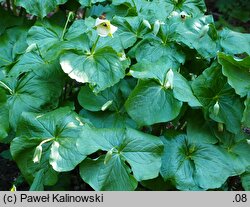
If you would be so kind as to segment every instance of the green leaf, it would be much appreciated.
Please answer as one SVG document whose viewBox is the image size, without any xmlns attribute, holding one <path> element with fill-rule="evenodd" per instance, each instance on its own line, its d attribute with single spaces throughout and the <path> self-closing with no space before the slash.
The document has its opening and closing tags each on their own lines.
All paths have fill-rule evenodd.
<svg viewBox="0 0 250 207">
<path fill-rule="evenodd" d="M 172 120 L 177 117 L 180 112 L 182 106 L 182 102 L 180 102 L 174 98 L 173 93 L 170 89 L 166 89 L 162 86 L 152 80 L 147 80 L 143 81 L 141 80 L 131 94 L 127 100 L 125 104 L 126 109 L 128 113 L 138 124 L 143 125 L 150 125 L 155 123 L 166 122 Z"/>
<path fill-rule="evenodd" d="M 227 28 L 224 28 L 220 33 L 220 44 L 223 49 L 224 52 L 231 55 L 236 54 L 247 53 L 249 56 L 250 54 L 250 34 L 245 34 L 233 31 Z"/>
<path fill-rule="evenodd" d="M 236 93 L 240 95 L 242 97 L 246 96 L 247 94 L 250 90 L 250 76 L 249 72 L 250 64 L 250 58 L 249 56 L 243 59 L 239 59 L 223 53 L 218 53 L 218 60 L 219 62 L 222 66 L 222 71 L 224 75 L 228 78 L 228 83 L 235 89 Z"/>
<path fill-rule="evenodd" d="M 242 122 L 246 127 L 250 127 L 250 93 L 248 93 L 248 95 L 244 103 L 245 105 L 245 109 L 243 115 Z"/>
<path fill-rule="evenodd" d="M 231 175 L 237 175 L 241 174 L 247 170 L 247 169 L 250 165 L 249 155 L 250 151 L 250 146 L 247 142 L 245 136 L 243 136 L 240 133 L 236 135 L 228 132 L 223 132 L 225 133 L 218 133 L 219 137 L 220 141 L 221 139 L 220 149 L 223 153 L 225 156 L 227 160 L 226 160 L 231 169 Z"/>
<path fill-rule="evenodd" d="M 57 70 L 52 67 L 49 73 L 43 73 L 43 76 L 31 72 L 19 78 L 12 77 L 4 79 L 2 82 L 8 87 L 9 93 L 7 98 L 7 102 L 9 113 L 9 121 L 11 125 L 15 130 L 21 113 L 26 111 L 33 112 L 39 112 L 43 110 L 56 108 L 58 104 L 58 98 L 60 97 L 63 83 L 64 83 L 63 79 L 60 81 L 54 82 L 54 78 L 59 78 L 62 76 L 57 71 Z"/>
<path fill-rule="evenodd" d="M 123 101 L 122 95 L 120 91 L 119 92 L 119 87 L 118 85 L 114 85 L 113 87 L 108 88 L 105 90 L 97 94 L 93 93 L 93 91 L 87 86 L 83 86 L 80 91 L 78 95 L 78 100 L 81 106 L 88 110 L 93 111 L 103 111 L 107 109 L 105 108 L 104 110 L 104 106 L 107 106 L 109 110 L 114 111 L 119 111 L 122 105 Z"/>
<path fill-rule="evenodd" d="M 215 57 L 218 50 L 218 46 L 216 42 L 212 40 L 208 33 L 209 29 L 209 27 L 207 31 L 206 27 L 210 25 L 208 24 L 213 24 L 213 20 L 212 16 L 203 16 L 199 18 L 192 18 L 186 19 L 184 23 L 178 25 L 176 32 L 178 35 L 176 38 L 177 42 L 180 42 L 186 45 L 192 49 L 196 49 L 199 54 L 203 57 L 207 59 Z"/>
<path fill-rule="evenodd" d="M 94 126 L 98 128 L 123 128 L 127 126 L 132 128 L 136 128 L 137 126 L 135 122 L 129 117 L 127 113 L 119 112 L 104 111 L 94 112 L 89 111 L 85 110 L 81 110 L 80 113 L 81 116 L 89 120 L 93 125 Z"/>
<path fill-rule="evenodd" d="M 108 162 L 104 164 L 104 155 L 95 160 L 85 159 L 80 166 L 80 174 L 84 181 L 91 185 L 96 190 L 134 190 L 137 185 L 137 181 L 151 179 L 158 176 L 161 164 L 161 160 L 162 144 L 159 138 L 135 130 L 130 128 L 124 129 L 93 129 L 85 133 L 87 139 L 79 139 L 78 141 L 79 151 L 84 143 L 88 145 L 88 154 L 93 153 L 99 150 L 108 151 L 112 149 L 112 156 Z M 131 166 L 131 170 L 125 162 L 125 161 Z M 133 177 L 130 173 L 132 169 Z"/>
<path fill-rule="evenodd" d="M 136 46 L 135 57 L 137 61 L 138 62 L 139 62 L 146 59 L 147 60 L 151 62 L 155 62 L 166 55 L 169 58 L 165 61 L 167 62 L 171 62 L 170 61 L 176 64 L 177 65 L 179 65 L 185 61 L 185 56 L 176 44 L 171 42 L 163 43 L 161 40 L 153 38 L 147 38 L 142 41 Z"/>
<path fill-rule="evenodd" d="M 216 146 L 210 144 L 200 143 L 193 143 L 187 139 L 186 135 L 179 135 L 171 139 L 162 138 L 164 145 L 164 153 L 162 159 L 161 175 L 163 176 L 164 180 L 171 180 L 173 184 L 175 184 L 177 189 L 182 190 L 204 190 L 218 188 L 223 184 L 230 175 L 231 171 L 230 167 L 226 164 L 224 155 L 221 152 Z"/>
<path fill-rule="evenodd" d="M 106 164 L 104 164 L 104 155 L 99 158 L 95 160 L 88 159 L 84 160 L 80 166 L 80 174 L 83 180 L 91 185 L 95 190 L 100 191 L 98 190 L 107 191 L 126 191 L 124 190 L 130 191 L 134 190 L 137 186 L 137 182 L 135 178 L 131 175 L 130 174 L 130 169 L 125 163 L 125 162 L 120 159 L 119 155 L 114 155 L 112 159 Z M 117 178 L 117 175 L 119 175 L 119 178 Z"/>
<path fill-rule="evenodd" d="M 248 172 L 247 172 L 242 175 L 241 176 L 242 185 L 245 191 L 250 191 L 250 173 Z"/>
<path fill-rule="evenodd" d="M 60 108 L 56 110 L 45 114 L 27 113 L 23 113 L 17 129 L 17 137 L 11 142 L 11 153 L 14 159 L 17 163 L 22 172 L 28 181 L 32 181 L 34 174 L 42 169 L 46 171 L 44 176 L 45 178 L 43 182 L 47 181 L 48 183 L 55 182 L 54 176 L 55 174 L 54 170 L 61 172 L 64 171 L 70 171 L 86 157 L 86 154 L 82 154 L 78 149 L 76 145 L 77 140 L 82 138 L 84 127 L 78 115 L 70 110 L 70 108 Z M 34 162 L 33 156 L 36 148 L 39 144 L 42 148 L 41 160 Z"/>
<path fill-rule="evenodd" d="M 40 169 L 42 170 L 39 170 L 36 174 L 33 182 L 29 190 L 30 191 L 44 191 L 43 178 L 44 180 L 44 169 Z"/>
<path fill-rule="evenodd" d="M 109 47 L 105 47 L 97 50 L 92 54 L 85 53 L 80 55 L 75 52 L 65 52 L 60 58 L 60 63 L 63 70 L 66 73 L 73 79 L 79 82 L 84 83 L 90 83 L 90 85 L 93 89 L 94 92 L 99 92 L 117 83 L 120 79 L 124 77 L 125 73 L 125 69 L 122 64 L 117 54 L 113 49 Z"/>
<path fill-rule="evenodd" d="M 78 0 L 81 5 L 87 7 L 92 5 L 90 4 L 94 4 L 99 2 L 103 2 L 106 0 Z"/>
<path fill-rule="evenodd" d="M 200 13 L 204 14 L 205 13 L 207 9 L 206 10 L 206 5 L 204 0 L 180 0 L 176 1 L 171 1 L 175 3 L 175 8 L 176 8 L 180 11 L 185 11 L 189 14 L 193 14 L 194 16 L 199 14 Z"/>
<path fill-rule="evenodd" d="M 214 134 L 212 130 L 212 128 L 213 126 L 211 122 L 204 120 L 203 114 L 198 111 L 193 111 L 190 115 L 189 113 L 189 117 L 187 121 L 187 137 L 190 142 L 195 143 L 217 144 L 218 140 Z"/>
<path fill-rule="evenodd" d="M 141 79 L 153 79 L 158 80 L 161 85 L 163 85 L 166 81 L 166 75 L 169 70 L 169 69 L 176 68 L 176 66 L 170 61 L 166 63 L 166 61 L 167 57 L 162 57 L 162 58 L 158 60 L 159 61 L 153 63 L 146 60 L 140 62 L 135 65 L 132 66 L 130 72 L 132 76 Z M 194 107 L 197 106 L 201 106 L 201 105 L 197 99 L 193 94 L 191 87 L 187 80 L 178 72 L 175 70 L 173 70 L 174 75 L 173 76 L 173 93 L 174 97 L 180 101 L 187 102 L 188 102 L 190 106 Z"/>
<path fill-rule="evenodd" d="M 200 102 L 203 106 L 205 110 L 205 115 L 209 115 L 210 118 L 218 122 L 223 123 L 226 125 L 227 130 L 236 134 L 240 131 L 241 125 L 241 121 L 243 113 L 243 105 L 239 97 L 235 93 L 233 89 L 228 85 L 226 78 L 222 74 L 220 65 L 213 64 L 210 68 L 206 69 L 201 75 L 192 82 L 192 86 L 194 93 Z M 218 114 L 215 114 L 214 109 L 214 105 L 218 102 L 219 106 L 219 110 Z"/>
<path fill-rule="evenodd" d="M 1 122 L 0 127 L 0 141 L 6 137 L 7 137 L 9 129 L 9 117 L 7 103 L 7 99 L 5 91 L 1 88 L 0 89 L 0 124 Z M 0 84 L 1 86 L 1 82 Z"/>
<path fill-rule="evenodd" d="M 26 40 L 27 33 L 26 32 L 26 28 L 22 27 L 14 27 L 9 29 L 1 36 L 0 37 L 0 52 L 1 50 L 0 57 L 0 67 L 2 66 L 6 66 L 12 64 L 16 59 L 17 55 L 23 53 L 27 47 Z"/>
<path fill-rule="evenodd" d="M 58 5 L 63 4 L 68 1 L 66 0 L 46 0 L 42 1 L 38 0 L 16 0 L 15 3 L 18 6 L 24 7 L 28 13 L 35 15 L 41 18 L 45 17 L 48 13 L 52 12 Z"/>
</svg>

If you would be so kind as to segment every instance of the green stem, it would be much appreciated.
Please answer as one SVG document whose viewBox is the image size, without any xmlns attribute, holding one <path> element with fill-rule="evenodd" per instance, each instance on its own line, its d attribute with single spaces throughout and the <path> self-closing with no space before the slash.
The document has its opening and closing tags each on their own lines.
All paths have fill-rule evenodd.
<svg viewBox="0 0 250 207">
<path fill-rule="evenodd" d="M 71 20 L 70 21 L 73 11 L 71 14 L 71 11 L 68 15 L 67 20 L 65 25 L 60 39 L 61 39 L 61 42 L 63 40 L 68 26 L 68 24 Z"/>
<path fill-rule="evenodd" d="M 2 85 L 4 88 L 8 90 L 11 95 L 13 94 L 13 90 L 3 82 L 1 80 L 0 82 L 0 87 Z"/>
<path fill-rule="evenodd" d="M 91 49 L 91 53 L 93 56 L 93 54 L 95 50 L 100 37 L 99 34 L 92 48 Z"/>
<path fill-rule="evenodd" d="M 37 44 L 36 43 L 36 47 L 40 57 L 43 59 L 43 57 L 39 48 Z"/>
<path fill-rule="evenodd" d="M 39 145 L 42 146 L 44 144 L 53 140 L 55 140 L 54 136 L 53 138 L 50 138 L 42 141 Z"/>
</svg>

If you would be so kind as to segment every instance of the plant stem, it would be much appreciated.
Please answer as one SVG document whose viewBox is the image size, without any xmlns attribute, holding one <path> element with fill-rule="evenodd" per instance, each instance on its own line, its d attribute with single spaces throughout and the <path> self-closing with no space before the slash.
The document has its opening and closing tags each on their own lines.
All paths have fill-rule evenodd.
<svg viewBox="0 0 250 207">
<path fill-rule="evenodd" d="M 66 24 L 65 24 L 60 40 L 61 38 L 61 42 L 63 40 L 68 26 L 68 24 L 70 21 L 71 15 L 69 14 L 67 18 Z"/>
<path fill-rule="evenodd" d="M 0 82 L 0 86 L 3 85 L 1 86 L 8 90 L 11 95 L 13 94 L 13 90 L 3 82 L 1 80 Z"/>
<path fill-rule="evenodd" d="M 91 54 L 93 54 L 95 50 L 100 37 L 99 34 L 92 48 L 91 49 Z"/>
<path fill-rule="evenodd" d="M 36 47 L 40 57 L 43 59 L 43 57 L 39 48 L 37 44 L 36 43 Z"/>
</svg>

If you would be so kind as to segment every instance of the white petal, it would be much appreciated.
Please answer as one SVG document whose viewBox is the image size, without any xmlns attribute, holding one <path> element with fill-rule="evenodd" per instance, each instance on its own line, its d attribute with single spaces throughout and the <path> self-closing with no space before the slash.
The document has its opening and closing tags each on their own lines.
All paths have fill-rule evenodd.
<svg viewBox="0 0 250 207">
<path fill-rule="evenodd" d="M 95 26 L 97 26 L 103 23 L 108 23 L 110 21 L 106 20 L 105 20 L 97 18 L 95 24 Z"/>
<path fill-rule="evenodd" d="M 112 34 L 116 32 L 118 28 L 115 26 L 111 24 L 110 27 L 110 33 Z"/>
</svg>

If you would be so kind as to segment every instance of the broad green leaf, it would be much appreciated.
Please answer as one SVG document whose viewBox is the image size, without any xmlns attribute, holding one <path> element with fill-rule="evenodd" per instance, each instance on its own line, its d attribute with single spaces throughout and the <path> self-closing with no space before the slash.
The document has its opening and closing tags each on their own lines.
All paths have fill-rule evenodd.
<svg viewBox="0 0 250 207">
<path fill-rule="evenodd" d="M 125 73 L 125 69 L 122 64 L 117 54 L 113 49 L 109 47 L 104 47 L 106 48 L 97 49 L 93 54 L 89 54 L 86 50 L 84 54 L 78 54 L 77 51 L 65 52 L 60 58 L 60 63 L 63 70 L 66 73 L 73 79 L 79 82 L 84 83 L 90 83 L 90 85 L 93 89 L 94 92 L 99 92 L 117 83 L 120 79 L 124 77 Z M 87 42 L 82 44 L 88 44 Z"/>
<path fill-rule="evenodd" d="M 166 63 L 165 60 L 169 57 L 163 57 L 156 62 L 152 63 L 146 60 L 143 61 L 138 63 L 137 64 L 132 66 L 130 72 L 132 76 L 141 79 L 154 79 L 158 80 L 161 85 L 165 85 L 164 84 L 166 80 L 166 75 L 170 68 L 171 69 L 177 67 L 170 61 Z M 188 102 L 190 106 L 194 107 L 197 106 L 201 106 L 201 105 L 197 99 L 193 94 L 191 87 L 187 80 L 178 72 L 175 70 L 173 70 L 174 75 L 173 76 L 173 93 L 174 97 L 180 101 L 187 102 Z"/>
<path fill-rule="evenodd" d="M 250 191 L 250 173 L 248 172 L 247 172 L 241 175 L 241 177 L 242 185 L 245 191 Z"/>
<path fill-rule="evenodd" d="M 2 66 L 6 66 L 12 64 L 16 59 L 17 55 L 23 53 L 27 47 L 26 40 L 27 33 L 26 32 L 26 28 L 20 27 L 14 27 L 9 29 L 1 36 L 0 37 L 0 67 Z"/>
<path fill-rule="evenodd" d="M 2 81 L 7 88 L 8 89 L 7 102 L 9 117 L 9 121 L 11 126 L 16 129 L 18 121 L 22 112 L 28 111 L 33 112 L 39 112 L 43 110 L 52 109 L 58 106 L 58 98 L 60 97 L 64 81 L 59 79 L 60 81 L 54 82 L 55 78 L 63 77 L 58 73 L 54 73 L 57 71 L 51 67 L 50 73 L 44 73 L 43 76 L 31 72 L 31 73 L 26 74 L 20 78 L 11 77 L 7 78 Z"/>
<path fill-rule="evenodd" d="M 38 52 L 32 51 L 30 52 L 24 53 L 24 54 L 20 56 L 17 62 L 11 69 L 8 75 L 17 77 L 18 76 L 23 73 L 27 72 L 32 71 L 37 74 L 43 75 L 44 73 L 48 73 L 52 71 L 50 70 L 55 70 L 52 68 L 58 68 L 58 66 L 59 62 L 57 61 L 48 62 L 43 59 L 39 54 Z"/>
<path fill-rule="evenodd" d="M 175 0 L 177 1 L 167 0 L 173 2 L 175 5 L 175 9 L 177 9 L 177 11 L 184 11 L 188 13 L 188 14 L 197 15 L 200 13 L 204 13 L 206 12 L 206 8 L 205 1 L 203 0 Z"/>
<path fill-rule="evenodd" d="M 187 139 L 186 135 L 178 135 L 176 138 L 170 139 L 162 138 L 164 145 L 164 153 L 162 159 L 161 175 L 163 176 L 164 180 L 170 180 L 175 185 L 177 189 L 182 190 L 204 190 L 218 188 L 222 185 L 231 174 L 231 170 L 225 161 L 225 158 L 221 151 L 215 146 L 210 144 L 200 143 L 193 143 Z"/>
<path fill-rule="evenodd" d="M 37 173 L 41 170 L 43 170 L 44 175 L 43 180 L 43 185 L 54 185 L 57 181 L 57 174 L 48 163 L 50 153 L 50 149 L 49 144 L 43 145 L 42 157 L 39 163 L 34 163 L 33 160 L 33 156 L 36 146 L 40 144 L 40 142 L 44 140 L 43 139 L 35 138 L 24 136 L 19 136 L 21 137 L 16 137 L 11 143 L 10 149 L 12 154 L 13 158 L 17 164 L 22 174 L 25 178 L 28 183 L 32 184 L 35 178 L 35 176 L 37 180 L 40 177 L 36 177 L 36 173 Z M 29 129 L 27 129 L 23 132 L 29 134 Z"/>
<path fill-rule="evenodd" d="M 143 125 L 150 125 L 155 123 L 166 122 L 172 120 L 177 117 L 180 112 L 183 103 L 179 101 L 174 98 L 173 93 L 170 89 L 165 89 L 164 87 L 152 80 L 147 80 L 143 81 L 141 80 L 131 94 L 127 100 L 125 106 L 128 113 L 138 124 Z"/>
<path fill-rule="evenodd" d="M 233 31 L 227 28 L 224 28 L 220 33 L 220 44 L 223 49 L 223 52 L 233 55 L 233 54 L 237 54 L 246 53 L 249 55 L 250 55 L 250 34 L 246 34 Z"/>
<path fill-rule="evenodd" d="M 185 61 L 185 56 L 176 44 L 172 42 L 163 43 L 162 40 L 157 39 L 153 38 L 147 38 L 142 41 L 136 46 L 135 57 L 137 61 L 138 62 L 139 62 L 146 59 L 147 60 L 153 62 L 155 62 L 161 58 L 165 56 L 167 56 L 166 62 L 170 62 L 170 61 L 176 64 L 177 65 L 179 65 Z"/>
<path fill-rule="evenodd" d="M 190 142 L 195 143 L 215 144 L 219 141 L 218 140 L 215 135 L 214 136 L 212 129 L 213 125 L 214 124 L 209 121 L 204 120 L 203 114 L 198 111 L 193 111 L 190 115 L 189 113 L 189 117 L 187 121 L 187 138 Z"/>
<path fill-rule="evenodd" d="M 130 191 L 134 190 L 137 186 L 137 182 L 135 178 L 130 174 L 131 170 L 119 156 L 120 155 L 114 155 L 112 159 L 106 164 L 104 164 L 104 156 L 102 156 L 95 160 L 87 159 L 82 162 L 80 166 L 80 174 L 83 180 L 91 185 L 94 189 L 98 191 L 100 190 L 105 191 L 105 190 L 112 191 L 126 191 L 124 190 Z M 116 176 L 119 175 L 119 177 Z"/>
<path fill-rule="evenodd" d="M 0 141 L 6 137 L 7 137 L 9 129 L 9 117 L 7 103 L 7 99 L 5 91 L 1 88 L 0 89 Z M 1 81 L 0 84 L 1 86 Z"/>
<path fill-rule="evenodd" d="M 179 24 L 176 30 L 177 35 L 178 33 L 177 39 L 176 37 L 177 42 L 180 42 L 186 45 L 192 49 L 196 49 L 199 54 L 203 57 L 207 59 L 215 57 L 218 50 L 218 46 L 216 42 L 212 40 L 210 36 L 208 34 L 210 27 L 209 29 L 209 24 L 213 24 L 213 20 L 212 16 L 203 16 L 199 18 L 192 18 L 186 19 L 183 23 Z"/>
<path fill-rule="evenodd" d="M 70 171 L 86 157 L 86 154 L 82 154 L 78 149 L 76 145 L 76 140 L 82 138 L 84 127 L 78 115 L 70 110 L 70 108 L 60 108 L 56 110 L 45 114 L 29 113 L 23 113 L 17 129 L 17 137 L 11 142 L 11 153 L 14 159 L 17 163 L 22 172 L 28 180 L 32 180 L 34 173 L 39 171 L 42 169 L 47 169 L 50 175 L 44 175 L 47 180 L 51 180 L 50 176 L 53 176 L 52 166 L 54 170 L 61 172 L 64 171 Z M 37 146 L 42 146 L 42 152 L 41 159 L 35 160 L 33 156 Z"/>
<path fill-rule="evenodd" d="M 108 162 L 104 165 L 104 156 L 99 157 L 97 160 L 93 160 L 87 159 L 82 162 L 80 166 L 80 174 L 84 181 L 91 185 L 96 190 L 135 190 L 138 181 L 150 179 L 157 177 L 161 166 L 161 160 L 160 156 L 162 151 L 162 144 L 159 138 L 130 128 L 124 129 L 95 129 L 85 133 L 87 139 L 79 139 L 77 144 L 78 144 L 79 151 L 84 143 L 88 145 L 88 154 L 96 152 L 98 150 L 108 151 L 112 150 L 112 156 Z M 131 170 L 126 163 L 130 164 Z M 132 169 L 133 175 L 130 174 Z"/>
<path fill-rule="evenodd" d="M 240 131 L 241 125 L 241 121 L 243 113 L 243 105 L 239 97 L 235 93 L 234 91 L 227 82 L 226 78 L 222 74 L 220 65 L 213 64 L 210 68 L 206 69 L 203 73 L 192 82 L 192 86 L 194 93 L 200 102 L 203 106 L 205 110 L 205 115 L 209 115 L 210 118 L 218 122 L 225 123 L 227 130 L 236 134 Z M 214 106 L 217 103 L 219 106 L 218 114 L 215 113 Z"/>
<path fill-rule="evenodd" d="M 247 97 L 244 103 L 245 105 L 245 109 L 243 115 L 242 123 L 247 127 L 250 127 L 250 92 L 249 92 Z"/>
<path fill-rule="evenodd" d="M 242 97 L 247 95 L 247 94 L 250 90 L 250 75 L 249 71 L 250 65 L 250 58 L 249 56 L 244 59 L 239 59 L 223 53 L 219 53 L 218 56 L 218 60 L 219 62 L 222 66 L 222 71 L 224 75 L 228 78 L 228 83 L 235 89 L 236 93 L 240 95 Z"/>
<path fill-rule="evenodd" d="M 33 182 L 29 190 L 32 191 L 44 191 L 43 178 L 44 180 L 44 169 L 40 169 L 42 170 L 39 170 L 36 174 Z"/>
<path fill-rule="evenodd" d="M 36 0 L 16 0 L 15 3 L 18 6 L 24 7 L 28 13 L 35 15 L 41 18 L 45 17 L 46 15 L 56 9 L 57 6 L 61 4 L 63 4 L 68 1 L 66 0 L 42 0 L 44 1 Z"/>
<path fill-rule="evenodd" d="M 123 128 L 127 126 L 132 128 L 136 128 L 137 126 L 135 122 L 125 113 L 121 112 L 113 112 L 107 111 L 101 112 L 93 112 L 85 110 L 81 110 L 80 113 L 81 116 L 87 119 L 97 128 Z"/>
<path fill-rule="evenodd" d="M 81 106 L 86 109 L 92 111 L 104 111 L 108 109 L 112 111 L 119 111 L 122 105 L 123 101 L 122 95 L 120 91 L 119 92 L 119 87 L 118 85 L 114 85 L 113 87 L 108 88 L 105 90 L 97 94 L 93 93 L 93 91 L 87 86 L 83 86 L 80 91 L 78 95 L 78 100 Z"/>
<path fill-rule="evenodd" d="M 250 146 L 247 142 L 244 135 L 243 137 L 240 133 L 236 135 L 228 132 L 223 132 L 225 133 L 218 133 L 221 140 L 220 149 L 226 157 L 228 165 L 231 167 L 232 175 L 237 175 L 241 174 L 246 171 L 250 164 L 249 153 L 250 155 Z"/>
<path fill-rule="evenodd" d="M 50 61 L 58 58 L 59 55 L 65 50 L 72 49 L 79 50 L 85 49 L 84 42 L 84 36 L 81 40 L 81 35 L 88 31 L 89 29 L 83 20 L 78 20 L 73 23 L 64 33 L 63 26 L 53 20 L 47 21 L 49 20 L 38 21 L 29 31 L 27 41 L 30 47 L 38 48 L 41 57 L 47 61 Z"/>
<path fill-rule="evenodd" d="M 91 6 L 91 5 L 99 2 L 103 2 L 106 0 L 78 0 L 81 5 L 87 7 Z"/>
</svg>

